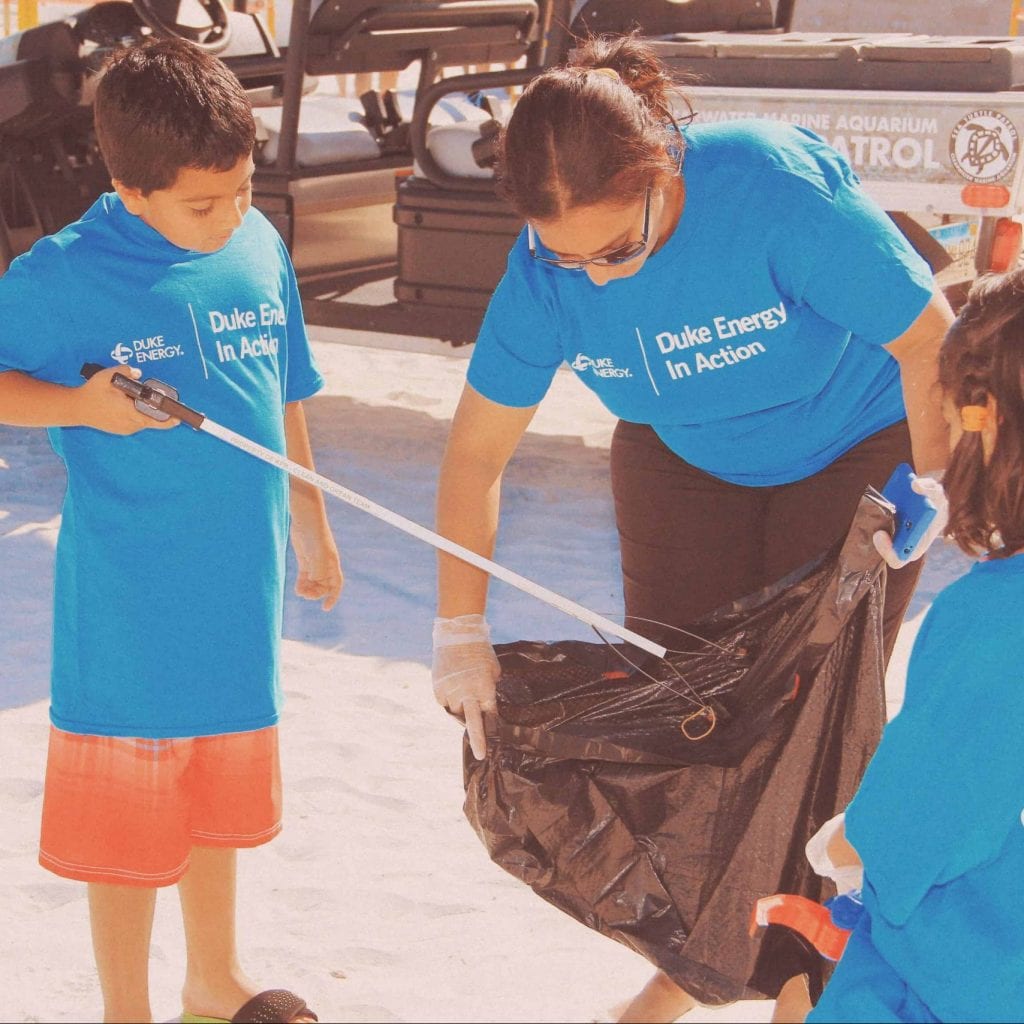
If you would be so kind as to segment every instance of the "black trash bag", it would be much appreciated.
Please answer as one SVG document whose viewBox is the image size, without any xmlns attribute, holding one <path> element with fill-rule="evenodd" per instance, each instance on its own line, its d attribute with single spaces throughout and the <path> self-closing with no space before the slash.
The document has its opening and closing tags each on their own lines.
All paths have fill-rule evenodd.
<svg viewBox="0 0 1024 1024">
<path fill-rule="evenodd" d="M 478 762 L 464 743 L 466 815 L 494 861 L 551 903 L 588 926 L 637 950 L 703 1004 L 718 1005 L 742 998 L 774 997 L 787 978 L 808 972 L 813 992 L 821 990 L 824 964 L 810 946 L 789 930 L 770 927 L 751 937 L 749 926 L 756 899 L 782 891 L 820 900 L 827 896 L 802 851 L 811 834 L 847 805 L 879 740 L 885 719 L 882 625 L 885 573 L 870 538 L 877 529 L 892 529 L 891 508 L 868 490 L 843 543 L 780 583 L 717 611 L 693 625 L 687 649 L 660 663 L 627 646 L 569 641 L 548 644 L 526 641 L 496 646 L 502 668 L 496 716 L 487 716 L 488 758 Z"/>
</svg>

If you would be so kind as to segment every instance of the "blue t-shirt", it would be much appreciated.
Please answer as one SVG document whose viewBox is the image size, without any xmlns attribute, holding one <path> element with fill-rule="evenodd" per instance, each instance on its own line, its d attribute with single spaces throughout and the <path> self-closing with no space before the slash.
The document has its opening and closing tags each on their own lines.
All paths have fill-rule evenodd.
<svg viewBox="0 0 1024 1024">
<path fill-rule="evenodd" d="M 83 427 L 50 430 L 51 443 L 66 465 L 68 482 L 57 548 L 51 718 L 56 727 L 78 733 L 156 737 L 207 735 L 259 729 L 278 721 L 278 658 L 288 517 L 288 480 L 282 472 L 185 425 L 122 437 Z M 56 384 L 78 387 L 83 363 L 132 366 L 179 389 L 181 401 L 262 445 L 284 452 L 284 405 L 313 395 L 323 384 L 310 354 L 293 270 L 280 237 L 262 214 L 252 208 L 225 248 L 211 254 L 182 250 L 126 210 L 115 194 L 103 195 L 78 222 L 39 242 L 0 278 L 0 371 L 17 370 Z"/>
<path fill-rule="evenodd" d="M 650 424 L 673 451 L 690 463 L 723 479 L 754 486 L 791 482 L 816 473 L 861 440 L 905 417 L 898 364 L 881 346 L 902 334 L 923 310 L 933 292 L 930 270 L 884 214 L 865 196 L 847 163 L 810 131 L 760 120 L 685 127 L 685 207 L 674 233 L 635 275 L 597 287 L 586 275 L 544 265 L 530 257 L 524 232 L 516 242 L 482 325 L 467 380 L 483 396 L 506 406 L 529 407 L 542 398 L 563 359 L 615 415 L 627 421 Z"/>
<path fill-rule="evenodd" d="M 940 1020 L 1019 1021 L 1024 1002 L 1024 760 L 1024 674 L 1021 667 L 1021 615 L 1024 608 L 1024 555 L 980 564 L 939 594 L 921 627 L 909 663 L 905 704 L 887 728 L 846 816 L 846 831 L 865 865 L 865 906 L 870 916 L 871 941 L 884 958 Z"/>
</svg>

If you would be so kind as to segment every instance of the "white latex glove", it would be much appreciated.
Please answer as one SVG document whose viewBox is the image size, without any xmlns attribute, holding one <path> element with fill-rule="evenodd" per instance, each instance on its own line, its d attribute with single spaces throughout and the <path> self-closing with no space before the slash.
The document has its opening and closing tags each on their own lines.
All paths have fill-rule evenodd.
<svg viewBox="0 0 1024 1024">
<path fill-rule="evenodd" d="M 828 855 L 827 848 L 832 839 L 844 826 L 845 811 L 826 822 L 810 839 L 806 845 L 805 852 L 808 861 L 815 873 L 822 877 L 830 878 L 835 884 L 840 894 L 861 889 L 863 885 L 863 866 L 859 864 L 853 865 L 836 866 Z"/>
<path fill-rule="evenodd" d="M 937 509 L 936 515 L 907 558 L 899 558 L 893 549 L 892 538 L 887 532 L 881 530 L 875 532 L 872 539 L 876 549 L 888 566 L 898 569 L 922 557 L 936 538 L 942 535 L 948 522 L 948 504 L 942 484 L 936 475 L 916 475 L 912 475 L 911 486 L 914 491 L 930 499 Z"/>
<path fill-rule="evenodd" d="M 432 673 L 434 694 L 440 704 L 465 722 L 473 754 L 479 760 L 486 756 L 486 741 L 482 713 L 494 711 L 496 706 L 496 684 L 501 672 L 498 661 L 490 642 L 490 630 L 482 614 L 469 614 L 450 618 L 435 618 L 433 630 L 433 664 Z"/>
</svg>

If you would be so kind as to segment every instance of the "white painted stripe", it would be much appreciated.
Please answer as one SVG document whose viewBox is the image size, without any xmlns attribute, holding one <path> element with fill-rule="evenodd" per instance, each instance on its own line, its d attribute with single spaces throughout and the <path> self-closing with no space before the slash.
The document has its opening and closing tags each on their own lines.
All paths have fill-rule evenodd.
<svg viewBox="0 0 1024 1024">
<path fill-rule="evenodd" d="M 652 375 L 641 335 L 638 327 L 635 328 L 638 341 L 650 382 L 656 394 L 660 397 L 660 393 Z"/>
<path fill-rule="evenodd" d="M 196 342 L 202 362 L 205 379 L 209 380 L 207 365 L 201 342 L 197 323 L 192 305 L 189 302 L 188 306 L 193 324 Z"/>
</svg>

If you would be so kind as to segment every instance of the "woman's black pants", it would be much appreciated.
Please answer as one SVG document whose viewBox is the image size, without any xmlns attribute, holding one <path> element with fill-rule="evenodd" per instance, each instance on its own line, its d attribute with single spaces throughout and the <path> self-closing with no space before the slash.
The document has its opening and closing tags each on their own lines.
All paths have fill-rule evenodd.
<svg viewBox="0 0 1024 1024">
<path fill-rule="evenodd" d="M 804 480 L 778 486 L 750 487 L 725 482 L 686 463 L 663 443 L 651 427 L 619 421 L 611 445 L 611 472 L 620 544 L 627 626 L 672 648 L 678 635 L 652 624 L 685 627 L 711 611 L 781 579 L 821 553 L 846 534 L 865 488 L 871 483 L 880 491 L 899 462 L 912 462 L 909 433 L 905 420 L 870 436 L 820 472 Z M 886 658 L 891 654 L 896 635 L 920 573 L 920 560 L 898 570 L 888 570 L 884 614 Z"/>
</svg>

